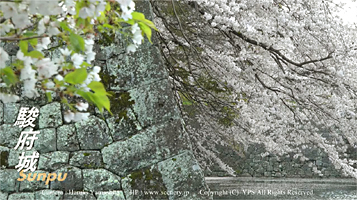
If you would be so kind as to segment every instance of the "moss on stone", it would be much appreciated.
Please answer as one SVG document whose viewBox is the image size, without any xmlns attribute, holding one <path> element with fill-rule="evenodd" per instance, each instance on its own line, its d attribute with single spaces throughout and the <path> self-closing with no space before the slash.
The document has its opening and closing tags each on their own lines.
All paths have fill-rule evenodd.
<svg viewBox="0 0 357 200">
<path fill-rule="evenodd" d="M 129 118 L 127 115 L 127 109 L 132 107 L 131 106 L 136 103 L 135 102 L 134 100 L 131 100 L 130 94 L 127 92 L 121 92 L 117 93 L 111 92 L 112 96 L 110 97 L 109 98 L 111 102 L 111 110 L 115 116 L 116 115 L 117 115 L 116 122 L 119 123 L 121 119 L 123 119 L 128 120 Z"/>
<path fill-rule="evenodd" d="M 7 168 L 8 166 L 8 160 L 9 152 L 7 151 L 2 151 L 0 155 L 0 167 L 4 167 Z"/>
<path fill-rule="evenodd" d="M 102 35 L 101 39 L 96 42 L 98 44 L 102 46 L 109 46 L 114 43 L 115 39 L 115 34 L 110 34 L 103 32 L 105 33 L 101 33 L 101 37 Z"/>
<path fill-rule="evenodd" d="M 107 90 L 109 88 L 111 84 L 113 84 L 116 78 L 114 75 L 109 75 L 108 73 L 104 72 L 100 72 L 99 75 L 101 79 L 101 81 L 104 85 Z"/>
<path fill-rule="evenodd" d="M 151 191 L 167 191 L 167 189 L 164 184 L 163 182 L 161 173 L 156 169 L 155 168 L 149 169 L 151 168 L 146 168 L 132 173 L 129 175 L 131 188 L 133 189 L 137 189 Z M 158 196 L 150 196 L 150 194 L 142 194 L 144 195 L 139 198 L 147 199 L 158 198 Z M 168 195 L 160 195 L 160 199 L 168 199 Z"/>
</svg>

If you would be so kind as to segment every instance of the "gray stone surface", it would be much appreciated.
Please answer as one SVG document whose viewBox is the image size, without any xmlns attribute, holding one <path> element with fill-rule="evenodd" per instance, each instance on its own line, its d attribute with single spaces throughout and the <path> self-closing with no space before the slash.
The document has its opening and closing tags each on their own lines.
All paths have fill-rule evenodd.
<svg viewBox="0 0 357 200">
<path fill-rule="evenodd" d="M 110 130 L 110 132 L 114 141 L 122 140 L 123 139 L 134 135 L 139 132 L 138 131 L 142 130 L 141 124 L 136 120 L 136 117 L 133 112 L 131 108 L 126 110 L 126 113 L 127 119 L 123 117 L 124 118 L 112 117 L 106 119 L 106 121 Z"/>
<path fill-rule="evenodd" d="M 50 128 L 46 129 L 41 129 L 40 134 L 37 135 L 38 139 L 34 142 L 34 149 L 35 149 L 40 153 L 46 153 L 54 151 L 56 151 L 56 129 L 54 128 Z"/>
<path fill-rule="evenodd" d="M 4 107 L 3 109 L 3 104 L 4 103 L 0 102 L 0 125 L 2 125 L 4 120 L 4 109 L 3 111 Z"/>
<path fill-rule="evenodd" d="M 36 191 L 35 194 L 35 199 L 38 200 L 63 200 L 63 193 L 64 193 L 63 191 L 49 190 L 39 190 L 41 191 Z"/>
<path fill-rule="evenodd" d="M 130 55 L 124 54 L 122 57 L 118 56 L 108 59 L 106 64 L 107 70 L 110 76 L 116 77 L 112 85 L 111 83 L 110 89 L 115 90 L 128 90 L 140 86 L 149 85 L 155 82 L 160 80 L 167 79 L 168 75 L 162 64 L 162 60 L 158 48 L 146 42 L 138 48 L 136 52 Z M 131 67 L 135 65 L 135 68 Z"/>
<path fill-rule="evenodd" d="M 57 168 L 65 165 L 68 164 L 69 160 L 69 152 L 61 151 L 56 151 L 56 152 L 40 154 L 39 164 L 38 165 L 38 169 L 53 170 L 57 169 Z"/>
<path fill-rule="evenodd" d="M 75 123 L 63 123 L 62 111 L 66 107 L 57 102 L 47 103 L 43 95 L 33 100 L 25 98 L 17 104 L 0 105 L 0 151 L 1 155 L 0 186 L 0 199 L 26 199 L 67 200 L 110 199 L 114 200 L 127 199 L 158 199 L 162 198 L 180 199 L 181 196 L 172 195 L 169 190 L 194 190 L 200 188 L 207 190 L 194 157 L 190 154 L 191 148 L 189 137 L 183 127 L 182 120 L 168 81 L 168 74 L 162 61 L 159 49 L 155 45 L 148 42 L 143 43 L 135 53 L 129 54 L 125 53 L 125 49 L 128 44 L 120 34 L 114 36 L 100 36 L 101 40 L 97 41 L 94 48 L 97 54 L 93 64 L 102 67 L 100 75 L 105 86 L 110 96 L 112 116 L 108 112 L 98 113 L 92 105 L 89 109 L 90 115 L 89 120 Z M 47 185 L 41 181 L 17 181 L 19 174 L 13 167 L 19 163 L 19 156 L 23 152 L 14 150 L 22 129 L 12 126 L 16 119 L 20 105 L 28 107 L 39 107 L 40 114 L 36 122 L 35 130 L 41 131 L 32 150 L 25 151 L 28 156 L 35 150 L 39 151 L 40 157 L 36 164 L 37 172 L 42 171 L 54 178 L 55 173 L 57 177 Z M 137 1 L 138 8 L 143 10 L 150 19 L 151 9 L 148 1 Z M 136 195 L 133 190 L 142 192 L 146 190 L 162 192 L 158 195 Z M 48 52 L 51 57 L 58 57 L 59 51 Z M 69 98 L 70 103 L 74 103 L 77 97 Z M 195 196 L 187 196 L 187 199 L 195 199 Z M 181 163 L 173 162 L 173 157 Z"/>
<path fill-rule="evenodd" d="M 15 193 L 11 194 L 8 196 L 8 200 L 35 200 L 35 194 L 33 193 L 27 193 L 23 192 L 25 193 Z"/>
<path fill-rule="evenodd" d="M 97 198 L 97 200 L 125 200 L 125 199 L 123 191 L 119 191 L 118 190 L 114 191 L 106 191 L 96 192 L 95 194 Z"/>
<path fill-rule="evenodd" d="M 81 151 L 73 152 L 70 159 L 69 164 L 80 168 L 100 168 L 104 166 L 104 164 L 102 161 L 102 155 L 100 151 L 96 151 L 84 150 L 86 151 Z"/>
<path fill-rule="evenodd" d="M 138 116 L 138 121 L 145 127 L 151 124 L 156 124 L 162 122 L 171 121 L 175 120 L 180 119 L 179 112 L 174 98 L 172 93 L 171 87 L 168 80 L 161 80 L 154 84 L 138 87 L 128 91 L 131 95 L 131 96 L 135 101 L 134 107 L 134 111 Z"/>
<path fill-rule="evenodd" d="M 91 116 L 87 121 L 83 121 L 75 123 L 79 144 L 81 149 L 96 149 L 98 150 L 109 144 L 113 142 L 113 141 L 109 132 L 109 128 L 103 120 L 93 116 Z"/>
<path fill-rule="evenodd" d="M 39 173 L 48 173 L 48 172 L 40 170 L 37 170 L 33 172 L 26 172 L 27 178 L 23 181 L 20 182 L 20 191 L 25 192 L 33 192 L 42 189 L 49 189 L 49 185 L 47 184 L 46 186 L 45 182 L 47 181 L 42 181 L 42 177 L 38 180 L 39 177 L 38 176 Z M 29 180 L 33 180 L 34 181 L 29 181 Z M 21 176 L 18 177 L 22 178 Z"/>
<path fill-rule="evenodd" d="M 70 192 L 69 193 L 65 193 L 64 195 L 64 199 L 67 200 L 96 200 L 95 196 L 92 193 L 80 191 L 70 190 Z"/>
<path fill-rule="evenodd" d="M 58 128 L 57 129 L 57 150 L 75 151 L 80 149 L 79 144 L 79 142 L 76 134 L 76 130 L 74 124 L 70 124 L 68 125 L 64 125 Z"/>
<path fill-rule="evenodd" d="M 186 152 L 168 159 L 158 163 L 158 170 L 162 175 L 163 181 L 169 193 L 169 199 L 207 199 L 207 197 L 201 195 L 196 191 L 204 191 L 208 190 L 208 189 L 204 181 L 204 176 L 201 169 L 198 164 L 191 152 L 188 151 Z M 183 193 L 174 193 L 180 191 Z M 180 184 L 184 182 L 186 184 Z"/>
<path fill-rule="evenodd" d="M 94 170 L 88 169 L 83 169 L 82 171 L 83 175 L 84 189 L 86 191 L 104 191 L 121 190 L 121 188 L 120 177 L 104 169 L 98 169 Z"/>
<path fill-rule="evenodd" d="M 116 171 L 116 173 L 122 176 L 128 174 L 128 172 L 136 170 L 140 168 L 145 167 L 158 162 L 169 157 L 176 155 L 182 151 L 190 149 L 190 145 L 185 136 L 180 121 L 177 120 L 160 125 L 154 126 L 144 130 L 130 138 L 124 141 L 119 141 L 103 148 L 102 152 L 103 156 L 103 160 L 107 168 Z M 174 132 L 170 130 L 176 130 Z"/>
<path fill-rule="evenodd" d="M 0 140 L 0 146 L 5 146 L 10 148 L 14 148 L 16 145 L 18 141 L 18 139 L 20 135 L 21 129 L 17 126 L 13 126 L 13 124 L 4 124 L 0 126 L 0 131 L 1 135 Z"/>
<path fill-rule="evenodd" d="M 9 194 L 5 193 L 0 192 L 0 199 L 5 200 L 7 199 L 8 195 Z"/>
<path fill-rule="evenodd" d="M 18 172 L 14 169 L 3 169 L 1 170 L 0 171 L 0 181 L 1 179 L 0 190 L 2 192 L 13 192 L 17 191 L 20 183 L 17 181 L 16 180 L 19 176 L 18 177 Z"/>
<path fill-rule="evenodd" d="M 135 199 L 168 199 L 168 194 L 161 194 L 161 191 L 168 191 L 163 181 L 161 173 L 157 169 L 157 165 L 152 165 L 132 172 L 123 179 L 122 180 L 122 185 L 126 199 L 130 200 Z"/>
<path fill-rule="evenodd" d="M 39 124 L 39 128 L 51 128 L 56 127 L 62 125 L 63 121 L 62 120 L 61 106 L 60 103 L 56 102 L 54 102 L 41 107 L 40 109 Z"/>
<path fill-rule="evenodd" d="M 22 150 L 15 150 L 14 148 L 10 148 L 9 151 L 7 163 L 8 163 L 8 167 L 15 167 L 19 162 L 19 157 L 22 153 Z M 29 151 L 25 151 L 25 155 L 29 155 L 32 153 Z"/>
<path fill-rule="evenodd" d="M 18 112 L 20 108 L 20 104 L 16 103 L 7 103 L 3 105 L 4 119 L 4 123 L 13 124 L 14 124 L 17 118 Z"/>
<path fill-rule="evenodd" d="M 62 173 L 63 177 L 66 172 L 67 174 L 67 176 L 65 180 L 63 181 L 59 181 L 56 179 L 55 181 L 51 182 L 50 188 L 53 190 L 61 190 L 66 192 L 70 190 L 78 191 L 82 191 L 83 189 L 83 178 L 81 169 L 69 165 L 64 167 L 59 168 L 55 171 L 53 172 L 58 173 Z"/>
</svg>

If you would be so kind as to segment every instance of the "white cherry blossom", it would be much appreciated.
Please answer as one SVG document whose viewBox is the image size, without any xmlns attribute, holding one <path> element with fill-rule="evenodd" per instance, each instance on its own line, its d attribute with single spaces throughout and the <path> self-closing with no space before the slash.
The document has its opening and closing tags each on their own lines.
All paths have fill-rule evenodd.
<svg viewBox="0 0 357 200">
<path fill-rule="evenodd" d="M 9 58 L 9 57 L 6 51 L 5 52 L 1 46 L 0 48 L 0 69 L 4 68 L 6 67 L 5 63 Z"/>
<path fill-rule="evenodd" d="M 79 111 L 86 111 L 88 108 L 89 104 L 87 103 L 79 102 L 75 105 L 76 107 Z"/>
</svg>

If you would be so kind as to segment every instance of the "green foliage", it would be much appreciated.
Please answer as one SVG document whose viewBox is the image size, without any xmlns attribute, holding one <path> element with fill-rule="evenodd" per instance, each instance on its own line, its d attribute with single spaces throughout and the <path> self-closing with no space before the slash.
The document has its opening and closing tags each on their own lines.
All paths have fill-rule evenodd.
<svg viewBox="0 0 357 200">
<path fill-rule="evenodd" d="M 143 33 L 144 34 L 145 34 L 148 39 L 150 43 L 152 43 L 151 39 L 152 33 L 151 29 L 153 29 L 157 31 L 157 29 L 153 23 L 145 18 L 144 14 L 137 12 L 133 12 L 132 15 L 132 19 L 128 20 L 126 23 L 133 25 L 133 24 L 138 23 L 139 26 Z"/>
<path fill-rule="evenodd" d="M 85 54 L 86 49 L 85 40 L 87 35 L 103 36 L 99 43 L 100 45 L 107 46 L 113 44 L 115 39 L 115 35 L 119 32 L 126 36 L 131 36 L 130 25 L 137 23 L 144 37 L 144 34 L 151 43 L 152 29 L 157 30 L 153 22 L 145 18 L 144 14 L 137 12 L 132 12 L 132 19 L 125 21 L 120 16 L 122 12 L 118 2 L 114 1 L 107 1 L 105 9 L 94 21 L 95 27 L 92 22 L 92 17 L 83 18 L 79 17 L 79 12 L 82 8 L 90 6 L 93 2 L 86 0 L 79 0 L 75 2 L 76 15 L 67 15 L 63 21 L 58 21 L 58 16 L 49 16 L 49 21 L 55 23 L 60 33 L 55 36 L 56 44 L 58 41 L 58 46 L 49 48 L 49 52 L 59 47 L 67 46 L 69 50 L 72 50 L 72 57 L 74 53 Z M 111 100 L 118 100 L 122 104 L 124 108 L 134 103 L 129 94 L 123 93 L 110 99 L 111 95 L 106 89 L 105 85 L 101 82 L 93 81 L 87 85 L 92 91 L 86 91 L 82 85 L 88 76 L 87 70 L 91 68 L 90 64 L 83 62 L 79 68 L 75 69 L 68 56 L 65 56 L 64 61 L 60 67 L 62 72 L 58 74 L 65 76 L 62 81 L 57 80 L 54 75 L 48 79 L 40 80 L 35 76 L 35 81 L 41 81 L 41 89 L 46 90 L 45 94 L 48 102 L 53 101 L 52 96 L 54 94 L 58 95 L 62 103 L 66 104 L 71 110 L 75 111 L 74 104 L 70 103 L 75 95 L 79 95 L 87 101 L 96 105 L 101 113 L 105 108 L 111 114 Z M 28 29 L 21 30 L 20 35 L 18 30 L 12 30 L 5 36 L 16 36 L 20 50 L 24 55 L 36 59 L 32 61 L 44 59 L 48 52 L 43 53 L 37 49 L 37 45 L 41 42 L 41 37 L 48 37 L 44 34 L 38 36 L 38 31 L 40 27 L 39 22 L 45 18 L 42 14 L 30 16 L 34 26 Z M 9 87 L 19 83 L 18 77 L 24 67 L 24 61 L 18 59 L 8 67 L 0 69 L 0 79 Z M 52 81 L 56 84 L 54 88 L 46 88 L 46 84 Z M 126 109 L 120 110 L 120 116 L 126 116 Z M 73 18 L 74 26 L 68 24 L 68 18 Z M 31 67 L 36 71 L 36 64 L 30 63 Z M 46 29 L 53 25 L 46 24 Z M 0 11 L 0 16 L 4 13 Z"/>
<path fill-rule="evenodd" d="M 84 82 L 82 81 L 85 81 L 87 77 L 87 71 L 85 67 L 83 67 L 75 70 L 74 71 L 67 74 L 64 79 L 67 83 L 74 84 L 80 84 Z"/>
<path fill-rule="evenodd" d="M 47 100 L 48 102 L 52 102 L 52 97 L 51 92 L 46 92 L 45 95 L 46 93 Z"/>
<path fill-rule="evenodd" d="M 72 33 L 70 33 L 69 40 L 71 49 L 72 49 L 76 52 L 81 52 L 85 50 L 85 43 L 83 38 L 79 35 Z"/>
<path fill-rule="evenodd" d="M 34 58 L 41 59 L 45 58 L 44 57 L 44 55 L 40 52 L 35 50 L 30 52 L 29 52 L 24 55 L 27 56 Z"/>
<path fill-rule="evenodd" d="M 18 82 L 17 76 L 15 74 L 12 68 L 11 67 L 8 67 L 0 69 L 0 77 L 6 84 L 8 86 L 12 85 Z"/>
<path fill-rule="evenodd" d="M 30 40 L 23 40 L 19 42 L 19 46 L 22 53 L 26 56 L 34 58 L 40 59 L 44 58 L 44 55 L 39 51 L 35 50 L 28 52 L 28 48 L 30 44 L 34 49 L 38 42 L 38 39 L 32 39 Z"/>
<path fill-rule="evenodd" d="M 223 106 L 220 111 L 221 114 L 222 112 L 222 116 L 218 116 L 218 120 L 219 124 L 220 124 L 227 127 L 232 126 L 234 125 L 234 121 L 239 115 L 238 116 L 237 111 L 232 108 L 227 106 Z"/>
</svg>

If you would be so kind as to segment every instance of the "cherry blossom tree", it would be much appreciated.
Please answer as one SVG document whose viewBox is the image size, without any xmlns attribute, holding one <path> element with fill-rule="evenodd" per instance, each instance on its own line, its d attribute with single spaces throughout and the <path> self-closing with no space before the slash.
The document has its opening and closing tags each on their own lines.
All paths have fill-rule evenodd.
<svg viewBox="0 0 357 200">
<path fill-rule="evenodd" d="M 339 6 L 331 0 L 318 1 L 298 0 L 293 1 L 285 0 L 198 0 L 196 1 L 152 1 L 155 14 L 155 23 L 158 27 L 162 52 L 183 109 L 190 118 L 195 118 L 188 128 L 195 143 L 195 149 L 198 157 L 202 152 L 208 155 L 227 171 L 233 175 L 233 170 L 219 159 L 214 153 L 214 144 L 219 143 L 228 145 L 235 141 L 241 143 L 246 147 L 253 143 L 265 144 L 267 152 L 264 156 L 271 154 L 282 155 L 295 152 L 294 158 L 309 162 L 309 158 L 302 150 L 309 147 L 320 148 L 327 153 L 332 163 L 347 175 L 357 178 L 356 158 L 349 157 L 348 152 L 356 151 L 357 143 L 356 130 L 356 94 L 357 90 L 356 63 L 356 29 L 353 25 L 346 26 L 336 14 Z M 315 167 L 313 171 L 323 176 Z"/>
<path fill-rule="evenodd" d="M 127 48 L 127 52 L 135 52 L 137 47 L 142 43 L 143 36 L 147 36 L 150 42 L 151 29 L 156 29 L 152 22 L 146 19 L 143 14 L 135 11 L 135 3 L 131 0 L 104 1 L 100 0 L 42 0 L 38 1 L 28 0 L 8 0 L 0 2 L 0 40 L 2 44 L 11 42 L 20 47 L 16 54 L 16 58 L 10 60 L 9 54 L 0 45 L 0 100 L 4 103 L 15 102 L 23 98 L 35 98 L 45 93 L 50 103 L 54 98 L 68 106 L 68 110 L 64 115 L 65 122 L 78 121 L 88 118 L 89 114 L 81 111 L 87 111 L 88 103 L 93 103 L 102 113 L 104 108 L 110 112 L 110 102 L 107 93 L 99 75 L 101 66 L 92 66 L 91 62 L 95 59 L 96 53 L 92 50 L 96 38 L 100 37 L 101 33 L 113 34 L 119 32 L 130 41 Z M 22 86 L 21 97 L 15 89 L 18 85 Z M 53 56 L 49 51 L 58 51 L 59 56 Z M 74 97 L 82 98 L 84 102 L 74 101 Z M 130 25 L 123 28 L 123 24 Z"/>
</svg>

